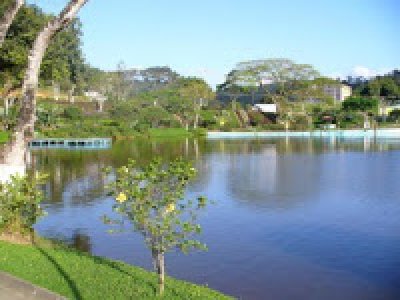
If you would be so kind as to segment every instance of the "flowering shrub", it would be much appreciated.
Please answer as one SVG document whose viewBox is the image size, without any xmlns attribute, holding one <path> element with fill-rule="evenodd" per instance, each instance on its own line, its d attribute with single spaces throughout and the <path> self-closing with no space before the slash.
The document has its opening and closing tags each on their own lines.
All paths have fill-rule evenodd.
<svg viewBox="0 0 400 300">
<path fill-rule="evenodd" d="M 44 215 L 44 212 L 40 206 L 40 203 L 43 199 L 43 194 L 39 188 L 40 185 L 44 183 L 47 177 L 46 175 L 37 174 L 31 177 L 27 176 L 22 177 L 18 176 L 11 177 L 9 181 L 0 183 L 0 233 L 17 233 L 24 234 L 32 231 L 32 226 L 36 223 L 38 218 Z"/>
<path fill-rule="evenodd" d="M 147 166 L 143 168 L 138 167 L 132 160 L 125 166 L 118 169 L 114 180 L 108 187 L 114 197 L 114 211 L 120 215 L 121 219 L 111 219 L 104 216 L 104 221 L 109 224 L 122 224 L 127 220 L 132 226 L 132 230 L 141 233 L 145 240 L 146 245 L 151 252 L 155 269 L 159 276 L 159 282 L 160 294 L 164 289 L 164 277 L 165 271 L 164 254 L 173 249 L 180 249 L 185 253 L 194 248 L 206 250 L 204 245 L 192 237 L 201 233 L 201 228 L 197 221 L 197 212 L 205 207 L 207 202 L 204 197 L 200 197 L 195 200 L 188 200 L 185 196 L 185 191 L 188 184 L 195 176 L 197 172 L 191 164 L 180 159 L 167 164 L 162 163 L 160 159 L 155 159 Z"/>
</svg>

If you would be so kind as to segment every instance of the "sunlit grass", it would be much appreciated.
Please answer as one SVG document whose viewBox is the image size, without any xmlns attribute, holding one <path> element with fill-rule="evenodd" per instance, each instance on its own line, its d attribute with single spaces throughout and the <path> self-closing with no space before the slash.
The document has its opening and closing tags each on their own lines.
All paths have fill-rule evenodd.
<svg viewBox="0 0 400 300">
<path fill-rule="evenodd" d="M 13 275 L 72 299 L 159 299 L 156 293 L 157 283 L 157 276 L 151 272 L 119 262 L 93 256 L 75 251 L 42 246 L 28 246 L 16 245 L 0 241 L 0 269 Z M 167 278 L 164 299 L 229 299 L 229 297 L 207 288 L 171 278 Z"/>
</svg>

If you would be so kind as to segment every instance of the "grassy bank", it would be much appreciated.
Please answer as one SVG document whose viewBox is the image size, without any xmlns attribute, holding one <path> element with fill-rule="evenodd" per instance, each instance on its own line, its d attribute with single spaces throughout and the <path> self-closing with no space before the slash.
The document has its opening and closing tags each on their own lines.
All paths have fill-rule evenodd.
<svg viewBox="0 0 400 300">
<path fill-rule="evenodd" d="M 9 138 L 9 134 L 6 132 L 0 131 L 0 144 L 3 144 L 7 142 Z"/>
<path fill-rule="evenodd" d="M 5 242 L 0 242 L 0 269 L 13 275 L 72 299 L 154 299 L 161 298 L 156 296 L 157 278 L 154 274 L 137 267 L 99 257 L 93 257 L 86 254 L 70 250 L 56 249 L 45 247 L 40 247 L 16 245 Z M 164 299 L 228 299 L 230 298 L 210 289 L 167 277 Z"/>
<path fill-rule="evenodd" d="M 202 129 L 193 130 L 193 129 L 188 131 L 184 128 L 152 128 L 154 129 L 149 129 L 146 134 L 150 137 L 155 138 L 175 138 L 188 137 L 201 136 L 205 136 L 206 134 L 206 130 Z"/>
</svg>

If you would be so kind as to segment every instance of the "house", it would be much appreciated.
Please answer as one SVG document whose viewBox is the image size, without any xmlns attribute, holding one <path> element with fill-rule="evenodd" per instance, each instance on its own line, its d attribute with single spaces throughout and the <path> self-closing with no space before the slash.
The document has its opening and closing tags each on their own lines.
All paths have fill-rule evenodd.
<svg viewBox="0 0 400 300">
<path fill-rule="evenodd" d="M 255 104 L 252 109 L 255 111 L 262 112 L 260 113 L 267 114 L 277 114 L 278 109 L 276 104 Z"/>
<path fill-rule="evenodd" d="M 91 100 L 89 101 L 96 102 L 97 102 L 97 110 L 98 112 L 102 112 L 103 110 L 104 103 L 107 99 L 107 97 L 96 91 L 88 91 L 83 94 Z"/>
<path fill-rule="evenodd" d="M 323 90 L 324 94 L 331 97 L 336 101 L 334 102 L 343 102 L 344 100 L 352 95 L 352 89 L 350 86 L 343 84 L 332 84 L 330 85 L 324 85 Z"/>
<path fill-rule="evenodd" d="M 252 108 L 253 112 L 257 112 L 263 114 L 265 118 L 265 122 L 270 123 L 276 123 L 278 112 L 278 108 L 276 104 L 254 104 Z"/>
<path fill-rule="evenodd" d="M 381 107 L 379 113 L 380 111 L 380 115 L 386 116 L 390 115 L 391 112 L 395 110 L 400 110 L 400 103 L 396 104 L 395 104 L 387 106 Z"/>
<path fill-rule="evenodd" d="M 103 100 L 102 101 L 106 100 L 104 96 L 100 93 L 96 91 L 88 91 L 84 93 L 85 96 L 89 98 L 91 99 L 89 100 L 95 101 L 99 101 Z"/>
</svg>

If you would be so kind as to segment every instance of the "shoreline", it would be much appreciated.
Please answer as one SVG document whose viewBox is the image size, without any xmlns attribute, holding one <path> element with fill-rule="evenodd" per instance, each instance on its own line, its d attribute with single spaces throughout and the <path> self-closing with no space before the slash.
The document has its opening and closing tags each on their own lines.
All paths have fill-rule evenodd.
<svg viewBox="0 0 400 300">
<path fill-rule="evenodd" d="M 222 132 L 218 131 L 207 131 L 207 139 L 219 139 L 224 138 L 229 139 L 252 138 L 263 138 L 286 137 L 294 137 L 311 138 L 326 137 L 335 138 L 333 137 L 342 138 L 396 138 L 400 139 L 400 128 L 387 128 L 383 129 L 370 129 L 366 130 L 362 129 L 350 129 L 328 130 L 299 131 L 254 131 L 250 132 L 242 131 Z"/>
</svg>

